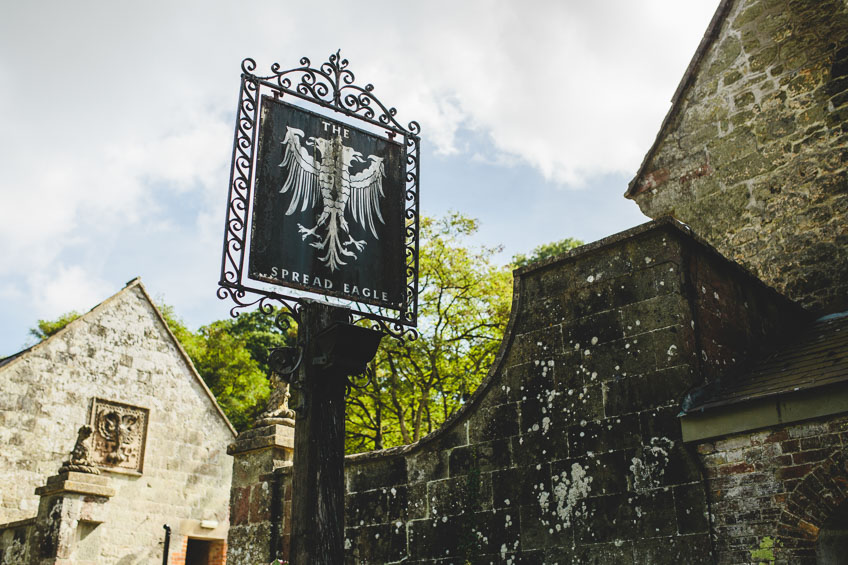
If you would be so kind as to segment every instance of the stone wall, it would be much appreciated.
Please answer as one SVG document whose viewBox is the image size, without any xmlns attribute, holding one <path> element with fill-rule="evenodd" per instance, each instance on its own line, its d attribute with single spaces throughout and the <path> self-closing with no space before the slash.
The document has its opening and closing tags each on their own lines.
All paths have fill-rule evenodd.
<svg viewBox="0 0 848 565">
<path fill-rule="evenodd" d="M 707 563 L 711 561 L 705 489 L 694 453 L 682 444 L 677 416 L 681 396 L 707 376 L 724 370 L 778 330 L 781 314 L 793 309 L 779 297 L 679 231 L 673 223 L 663 223 L 585 247 L 568 258 L 520 272 L 510 334 L 499 364 L 466 411 L 432 439 L 398 454 L 367 454 L 351 458 L 347 469 L 348 508 L 346 533 L 352 562 L 380 563 L 397 561 L 441 563 L 485 560 L 528 563 Z M 749 315 L 736 316 L 746 303 Z"/>
<path fill-rule="evenodd" d="M 233 474 L 230 504 L 229 563 L 252 565 L 270 563 L 276 556 L 289 555 L 291 523 L 291 475 L 294 445 L 294 428 L 290 425 L 273 423 L 244 431 L 228 448 L 228 453 L 233 455 Z"/>
<path fill-rule="evenodd" d="M 499 357 L 489 376 L 462 411 L 441 429 L 414 445 L 346 458 L 346 554 L 348 563 L 604 563 L 712 563 L 706 485 L 696 451 L 682 443 L 677 413 L 683 395 L 774 339 L 799 309 L 689 235 L 676 222 L 667 220 L 648 224 L 517 272 L 512 316 Z M 276 531 L 286 533 L 284 508 L 279 507 Z M 257 540 L 259 555 L 267 555 L 268 537 Z M 289 469 L 277 469 L 276 478 L 285 482 Z"/>
<path fill-rule="evenodd" d="M 104 472 L 116 494 L 107 502 L 104 522 L 98 526 L 100 543 L 99 563 L 162 563 L 163 524 L 170 524 L 174 533 L 171 547 L 178 551 L 185 535 L 192 533 L 192 520 L 218 521 L 218 531 L 199 530 L 226 540 L 231 461 L 224 451 L 235 434 L 179 349 L 139 282 L 135 282 L 67 327 L 59 333 L 1 366 L 0 425 L 0 522 L 30 518 L 36 515 L 39 500 L 33 491 L 56 473 L 76 441 L 78 427 L 89 422 L 92 401 L 96 398 L 146 408 L 149 413 L 142 472 Z"/>
<path fill-rule="evenodd" d="M 731 436 L 697 446 L 709 480 L 712 512 L 715 517 L 718 563 L 722 565 L 760 561 L 752 558 L 751 552 L 769 545 L 768 538 L 776 544 L 770 551 L 778 563 L 816 564 L 816 540 L 825 522 L 848 497 L 848 460 L 845 455 L 848 438 L 848 416 L 826 419 Z"/>
<path fill-rule="evenodd" d="M 5 565 L 29 565 L 30 561 L 30 557 L 29 552 L 30 548 L 28 542 L 32 535 L 34 526 L 34 518 L 0 525 L 0 564 Z"/>
<path fill-rule="evenodd" d="M 848 73 L 848 5 L 842 0 L 726 0 L 719 10 L 728 10 L 703 57 L 696 55 L 694 74 L 684 78 L 683 89 L 628 194 L 650 218 L 670 214 L 686 223 L 728 257 L 748 267 L 765 282 L 813 310 L 834 312 L 848 309 Z"/>
</svg>

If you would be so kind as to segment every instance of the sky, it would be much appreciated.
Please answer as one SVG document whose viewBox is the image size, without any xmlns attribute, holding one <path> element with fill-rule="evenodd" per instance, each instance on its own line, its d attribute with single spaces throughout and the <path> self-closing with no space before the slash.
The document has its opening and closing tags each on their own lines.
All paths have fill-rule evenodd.
<svg viewBox="0 0 848 565">
<path fill-rule="evenodd" d="M 87 311 L 139 275 L 151 295 L 170 304 L 191 328 L 228 316 L 232 304 L 216 298 L 241 59 L 256 59 L 258 74 L 269 74 L 272 62 L 291 69 L 305 55 L 317 66 L 340 48 L 359 84 L 373 83 L 376 97 L 397 108 L 399 121 L 421 123 L 421 212 L 436 217 L 454 209 L 481 221 L 475 244 L 504 246 L 501 261 L 550 241 L 574 236 L 588 243 L 647 221 L 635 204 L 622 196 L 657 133 L 672 96 L 718 4 L 718 0 L 522 0 L 307 2 L 272 1 L 234 2 L 224 0 L 116 2 L 5 1 L 0 22 L 0 249 L 0 358 L 34 343 L 27 329 L 70 310 Z"/>
</svg>

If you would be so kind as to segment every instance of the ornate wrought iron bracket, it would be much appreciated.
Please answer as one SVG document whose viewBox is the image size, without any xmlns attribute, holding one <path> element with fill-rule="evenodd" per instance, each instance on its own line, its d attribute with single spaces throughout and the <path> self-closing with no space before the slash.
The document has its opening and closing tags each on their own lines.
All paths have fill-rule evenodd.
<svg viewBox="0 0 848 565">
<path fill-rule="evenodd" d="M 217 295 L 221 299 L 230 299 L 235 303 L 230 314 L 236 317 L 242 309 L 257 307 L 269 315 L 278 303 L 286 313 L 298 320 L 300 307 L 307 294 L 293 292 L 281 287 L 270 290 L 261 286 L 247 276 L 245 264 L 249 238 L 248 231 L 251 196 L 255 181 L 256 153 L 258 141 L 258 122 L 263 93 L 297 102 L 315 105 L 369 126 L 392 140 L 399 140 L 406 149 L 404 212 L 405 299 L 398 309 L 351 302 L 333 303 L 349 311 L 352 321 L 368 320 L 371 327 L 400 339 L 416 339 L 418 277 L 420 125 L 413 120 L 404 126 L 397 119 L 397 109 L 383 104 L 373 93 L 373 84 L 357 85 L 348 61 L 337 52 L 329 56 L 328 60 L 315 68 L 307 57 L 300 58 L 300 67 L 285 70 L 277 63 L 271 64 L 271 74 L 265 75 L 255 74 L 256 62 L 248 57 L 241 64 L 241 86 L 239 94 L 223 247 L 221 273 Z"/>
</svg>

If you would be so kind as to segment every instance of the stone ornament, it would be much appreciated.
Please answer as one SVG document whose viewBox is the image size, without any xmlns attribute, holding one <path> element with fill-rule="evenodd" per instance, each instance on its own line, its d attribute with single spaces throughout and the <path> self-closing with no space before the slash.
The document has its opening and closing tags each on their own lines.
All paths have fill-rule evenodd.
<svg viewBox="0 0 848 565">
<path fill-rule="evenodd" d="M 94 434 L 94 448 L 92 457 L 97 465 L 108 469 L 142 473 L 148 418 L 148 409 L 95 398 L 92 408 L 92 427 Z"/>
<path fill-rule="evenodd" d="M 254 425 L 258 427 L 275 424 L 294 426 L 295 412 L 289 408 L 289 400 L 291 395 L 288 382 L 275 372 L 272 372 L 270 379 L 271 390 L 266 408 L 259 416 Z"/>
<path fill-rule="evenodd" d="M 58 473 L 76 472 L 94 474 L 100 474 L 100 470 L 96 467 L 91 458 L 92 448 L 92 441 L 91 437 L 93 433 L 92 427 L 88 425 L 84 425 L 79 428 L 76 442 L 70 454 L 70 459 L 64 462 L 60 468 Z"/>
</svg>

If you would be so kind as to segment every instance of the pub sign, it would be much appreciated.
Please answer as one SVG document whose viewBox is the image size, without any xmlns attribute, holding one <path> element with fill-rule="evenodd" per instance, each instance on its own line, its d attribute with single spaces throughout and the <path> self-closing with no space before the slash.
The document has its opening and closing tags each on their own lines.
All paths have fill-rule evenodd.
<svg viewBox="0 0 848 565">
<path fill-rule="evenodd" d="M 376 322 L 381 330 L 400 338 L 415 339 L 417 323 L 420 125 L 412 120 L 406 127 L 396 120 L 397 111 L 374 97 L 372 85 L 358 86 L 347 62 L 338 52 L 315 68 L 306 57 L 300 59 L 301 66 L 284 71 L 274 63 L 268 76 L 253 74 L 257 64 L 251 59 L 243 60 L 218 296 L 235 302 L 231 312 L 257 305 L 268 313 L 276 302 L 297 318 L 298 307 L 311 293 L 340 299 L 336 306 L 349 310 L 353 320 L 366 318 Z"/>
<path fill-rule="evenodd" d="M 405 284 L 403 207 L 405 190 L 405 149 L 400 143 L 269 97 L 263 97 L 260 113 L 259 138 L 249 268 L 250 278 L 306 291 L 336 296 L 370 304 L 399 307 L 403 304 Z"/>
</svg>

